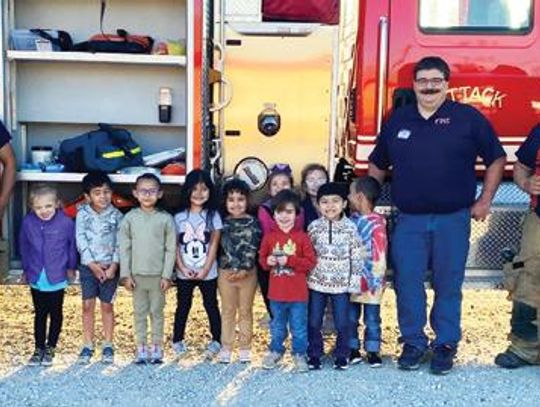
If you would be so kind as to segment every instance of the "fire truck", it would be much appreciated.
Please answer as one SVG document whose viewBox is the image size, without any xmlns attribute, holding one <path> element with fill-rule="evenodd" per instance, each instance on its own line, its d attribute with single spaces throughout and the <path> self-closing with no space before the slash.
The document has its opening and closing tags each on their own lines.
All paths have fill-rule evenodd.
<svg viewBox="0 0 540 407">
<path fill-rule="evenodd" d="M 393 110 L 414 101 L 412 78 L 414 64 L 424 56 L 439 55 L 452 67 L 448 98 L 473 105 L 483 113 L 493 125 L 508 155 L 505 178 L 496 196 L 492 213 L 486 222 L 473 222 L 467 277 L 472 282 L 493 281 L 502 266 L 501 251 L 507 248 L 514 251 L 519 243 L 521 218 L 527 210 L 528 197 L 512 183 L 511 173 L 516 151 L 530 131 L 540 120 L 540 47 L 539 27 L 540 0 L 468 0 L 444 1 L 430 0 L 352 1 L 263 2 L 261 18 L 252 15 L 228 14 L 229 1 L 214 30 L 215 44 L 219 44 L 220 68 L 226 80 L 219 93 L 227 106 L 213 117 L 217 132 L 219 172 L 232 173 L 240 161 L 254 155 L 268 163 L 289 161 L 298 172 L 306 162 L 324 162 L 333 173 L 352 167 L 355 174 L 366 174 L 369 156 L 384 121 Z M 267 105 L 280 119 L 280 130 L 274 135 L 263 134 L 257 127 L 257 118 L 263 117 Z M 389 215 L 392 207 L 388 192 L 387 188 L 382 204 Z M 480 161 L 477 166 L 480 190 L 483 167 Z M 277 21 L 288 12 L 291 22 Z"/>
<path fill-rule="evenodd" d="M 366 173 L 369 156 L 381 126 L 392 111 L 414 101 L 412 74 L 414 63 L 424 56 L 439 55 L 451 65 L 449 98 L 476 106 L 492 123 L 508 155 L 505 178 L 496 197 L 492 213 L 485 222 L 474 222 L 468 264 L 468 279 L 497 276 L 502 264 L 500 250 L 517 246 L 520 235 L 520 220 L 527 209 L 528 197 L 510 181 L 515 152 L 534 125 L 540 121 L 540 0 L 174 0 L 136 1 L 70 0 L 7 0 L 2 2 L 3 65 L 4 86 L 0 98 L 4 106 L 3 120 L 13 134 L 13 143 L 20 165 L 28 160 L 32 145 L 51 145 L 67 135 L 88 129 L 91 123 L 105 122 L 128 127 L 148 154 L 177 147 L 183 147 L 186 171 L 198 167 L 208 168 L 216 181 L 233 174 L 243 178 L 256 190 L 263 190 L 270 165 L 285 162 L 292 166 L 297 184 L 302 166 L 312 162 L 322 163 L 339 179 Z M 102 24 L 106 29 L 124 28 L 135 34 L 147 33 L 165 42 L 172 37 L 185 43 L 185 55 L 82 54 L 77 52 L 14 51 L 8 37 L 13 29 L 36 28 L 61 28 L 71 32 L 76 42 L 99 32 L 99 15 L 104 3 L 109 3 Z M 19 264 L 15 241 L 28 188 L 33 181 L 57 182 L 68 197 L 80 194 L 81 173 L 28 174 L 21 171 L 11 207 L 3 226 L 9 263 L 2 267 L 15 270 Z M 160 88 L 172 89 L 172 119 L 168 124 L 157 121 Z M 163 175 L 170 194 L 176 194 L 183 175 Z M 392 207 L 387 185 L 380 209 L 391 215 Z M 113 180 L 127 188 L 134 175 L 112 175 Z M 477 165 L 481 189 L 482 162 Z"/>
</svg>

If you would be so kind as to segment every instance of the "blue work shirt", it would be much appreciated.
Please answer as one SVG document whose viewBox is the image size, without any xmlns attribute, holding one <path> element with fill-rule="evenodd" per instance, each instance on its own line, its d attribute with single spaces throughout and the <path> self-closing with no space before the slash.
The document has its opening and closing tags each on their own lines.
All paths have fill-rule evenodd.
<svg viewBox="0 0 540 407">
<path fill-rule="evenodd" d="M 483 115 L 471 106 L 446 100 L 430 118 L 426 119 L 421 116 L 415 103 L 395 110 L 381 131 L 369 160 L 379 168 L 385 170 L 391 167 L 392 176 L 391 189 L 392 200 L 401 212 L 414 214 L 439 213 L 450 213 L 472 206 L 475 200 L 476 182 L 475 164 L 478 156 L 482 158 L 487 168 L 497 159 L 506 155 L 491 125 Z"/>
<path fill-rule="evenodd" d="M 536 170 L 538 165 L 540 165 L 540 156 L 539 152 L 540 146 L 540 123 L 531 131 L 527 138 L 517 151 L 516 156 L 519 162 L 524 165 L 531 169 L 534 173 Z M 540 205 L 537 203 L 534 209 L 537 215 L 540 216 Z"/>
</svg>

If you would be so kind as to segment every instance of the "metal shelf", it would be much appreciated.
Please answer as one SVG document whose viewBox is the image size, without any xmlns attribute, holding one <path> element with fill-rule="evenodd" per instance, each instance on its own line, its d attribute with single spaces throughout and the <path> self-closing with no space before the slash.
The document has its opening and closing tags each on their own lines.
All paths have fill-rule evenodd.
<svg viewBox="0 0 540 407">
<path fill-rule="evenodd" d="M 157 65 L 182 67 L 186 66 L 186 56 L 164 55 L 131 54 L 97 53 L 75 52 L 52 52 L 7 50 L 7 57 L 9 61 L 29 61 L 52 62 L 68 62 L 91 63 L 135 64 L 144 65 Z"/>
<path fill-rule="evenodd" d="M 62 172 L 56 173 L 34 172 L 17 172 L 17 181 L 34 182 L 52 182 L 75 183 L 79 183 L 86 174 L 84 173 L 76 173 Z M 134 183 L 138 175 L 112 174 L 108 174 L 114 183 Z M 160 177 L 162 184 L 183 184 L 186 176 L 167 175 L 161 175 Z"/>
</svg>

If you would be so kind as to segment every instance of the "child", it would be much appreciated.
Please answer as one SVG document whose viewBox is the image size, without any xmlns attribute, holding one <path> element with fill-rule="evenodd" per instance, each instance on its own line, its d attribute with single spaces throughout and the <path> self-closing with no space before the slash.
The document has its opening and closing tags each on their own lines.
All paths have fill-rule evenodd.
<svg viewBox="0 0 540 407">
<path fill-rule="evenodd" d="M 212 359 L 221 349 L 221 319 L 217 299 L 217 263 L 216 259 L 222 225 L 221 218 L 217 210 L 214 185 L 208 172 L 200 169 L 194 169 L 187 176 L 181 192 L 180 212 L 174 218 L 178 240 L 176 259 L 177 275 L 177 306 L 175 314 L 173 338 L 173 347 L 178 357 L 184 356 L 187 350 L 184 340 L 187 319 L 191 308 L 194 289 L 198 286 L 203 298 L 203 304 L 208 317 L 212 339 L 207 346 L 205 353 L 206 359 Z"/>
<path fill-rule="evenodd" d="M 383 216 L 378 214 L 373 211 L 375 204 L 381 193 L 381 186 L 375 178 L 366 176 L 356 179 L 350 186 L 349 200 L 353 211 L 351 218 L 357 229 L 357 233 L 363 248 L 363 266 L 361 274 L 360 294 L 351 294 L 350 316 L 351 336 L 349 340 L 350 353 L 349 360 L 351 364 L 359 363 L 362 359 L 360 352 L 360 343 L 358 335 L 359 320 L 363 307 L 364 337 L 364 348 L 367 354 L 366 358 L 371 368 L 383 365 L 380 355 L 381 333 L 380 305 L 385 281 L 387 240 L 386 231 L 386 222 Z"/>
<path fill-rule="evenodd" d="M 293 186 L 292 170 L 288 164 L 274 164 L 270 170 L 270 174 L 267 181 L 268 191 L 268 199 L 261 204 L 258 209 L 257 217 L 261 225 L 263 236 L 267 234 L 277 227 L 274 218 L 274 214 L 271 207 L 273 198 L 283 189 L 291 189 Z M 268 314 L 272 317 L 272 313 L 269 305 L 268 292 L 269 274 L 259 267 L 257 271 L 258 281 L 260 289 Z M 303 230 L 304 226 L 304 216 L 301 209 L 295 219 L 294 230 Z"/>
<path fill-rule="evenodd" d="M 356 227 L 343 213 L 347 203 L 347 192 L 344 185 L 331 182 L 321 186 L 318 191 L 317 198 L 322 217 L 312 222 L 308 228 L 308 232 L 317 254 L 317 264 L 308 276 L 309 296 L 309 321 L 308 330 L 309 334 L 308 363 L 310 369 L 315 370 L 322 368 L 320 359 L 323 354 L 323 343 L 321 331 L 327 300 L 331 299 L 334 323 L 337 333 L 337 337 L 334 352 L 334 368 L 341 370 L 347 369 L 349 352 L 348 342 L 349 336 L 349 325 L 348 321 L 349 307 L 349 291 L 357 292 L 358 288 L 351 284 L 360 282 L 357 274 L 361 271 L 360 243 L 356 235 Z"/>
<path fill-rule="evenodd" d="M 134 320 L 136 336 L 137 352 L 135 364 L 145 364 L 148 360 L 153 364 L 160 364 L 163 360 L 163 337 L 165 293 L 171 284 L 171 278 L 174 266 L 176 238 L 172 216 L 155 206 L 163 194 L 160 180 L 155 174 L 145 173 L 137 178 L 133 194 L 141 206 L 130 211 L 121 222 L 118 237 L 120 249 L 120 277 L 127 290 L 133 291 Z M 149 355 L 147 345 L 147 319 L 149 315 L 152 323 L 152 348 Z"/>
<path fill-rule="evenodd" d="M 63 307 L 64 291 L 68 284 L 68 279 L 72 279 L 77 265 L 77 254 L 75 242 L 75 230 L 73 221 L 65 215 L 59 208 L 59 201 L 56 189 L 48 185 L 37 184 L 30 190 L 29 201 L 31 211 L 23 219 L 20 235 L 20 249 L 23 271 L 23 276 L 30 286 L 35 315 L 34 320 L 34 328 L 35 350 L 29 361 L 29 366 L 51 366 L 55 355 L 55 350 L 61 330 L 63 318 Z M 49 328 L 47 337 L 47 318 L 50 318 Z"/>
<path fill-rule="evenodd" d="M 300 211 L 300 200 L 297 194 L 290 190 L 286 189 L 279 192 L 272 201 L 272 207 L 277 228 L 264 236 L 260 250 L 259 262 L 263 269 L 270 272 L 268 294 L 273 317 L 270 324 L 271 341 L 268 352 L 263 361 L 263 368 L 268 369 L 274 368 L 282 357 L 285 350 L 283 343 L 288 335 L 288 325 L 292 335 L 292 351 L 295 368 L 298 372 L 304 372 L 308 370 L 305 358 L 307 346 L 307 310 L 308 293 L 306 281 L 306 275 L 316 263 L 314 250 L 305 231 L 294 229 L 295 220 Z"/>
<path fill-rule="evenodd" d="M 305 196 L 302 205 L 304 216 L 304 228 L 306 231 L 310 223 L 321 216 L 317 204 L 317 192 L 320 186 L 328 182 L 329 178 L 326 168 L 320 164 L 314 163 L 313 164 L 309 164 L 301 171 L 301 187 Z"/>
<path fill-rule="evenodd" d="M 221 363 L 231 363 L 231 349 L 235 338 L 236 316 L 238 312 L 239 344 L 239 360 L 243 363 L 251 362 L 252 316 L 253 301 L 257 284 L 256 264 L 259 246 L 261 238 L 261 231 L 259 221 L 247 213 L 248 209 L 250 191 L 249 186 L 243 181 L 234 178 L 223 186 L 224 207 L 225 217 L 223 223 L 220 245 L 218 288 L 220 293 L 222 310 L 221 318 L 222 328 L 221 342 L 222 346 L 218 358 Z"/>
<path fill-rule="evenodd" d="M 102 363 L 113 363 L 114 357 L 113 340 L 114 318 L 113 303 L 118 282 L 118 268 L 119 260 L 117 235 L 122 215 L 120 211 L 111 205 L 112 193 L 112 182 L 106 173 L 97 171 L 87 174 L 82 181 L 82 185 L 87 203 L 83 204 L 78 211 L 76 219 L 76 241 L 81 263 L 79 270 L 83 304 L 83 346 L 79 356 L 79 364 L 88 364 L 94 352 L 94 316 L 96 297 L 100 298 L 101 306 L 101 312 L 104 334 L 104 341 L 102 345 Z"/>
</svg>

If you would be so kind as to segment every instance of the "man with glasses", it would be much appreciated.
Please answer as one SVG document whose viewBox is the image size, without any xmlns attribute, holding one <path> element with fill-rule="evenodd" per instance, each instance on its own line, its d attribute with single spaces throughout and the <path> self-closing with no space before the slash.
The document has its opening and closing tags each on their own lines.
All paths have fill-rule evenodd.
<svg viewBox="0 0 540 407">
<path fill-rule="evenodd" d="M 391 186 L 392 200 L 399 212 L 391 243 L 399 323 L 403 350 L 398 360 L 399 368 L 406 370 L 417 370 L 424 358 L 429 343 L 424 330 L 426 323 L 426 296 L 424 280 L 429 266 L 432 271 L 432 280 L 435 297 L 429 320 L 436 335 L 430 346 L 433 351 L 430 368 L 434 374 L 447 374 L 451 369 L 461 335 L 460 325 L 462 292 L 465 265 L 469 247 L 470 219 L 485 220 L 504 170 L 505 154 L 491 126 L 484 116 L 473 107 L 448 100 L 446 96 L 450 71 L 448 64 L 440 57 L 425 57 L 414 66 L 414 91 L 417 99 L 416 104 L 405 106 L 393 112 L 380 133 L 374 150 L 370 156 L 369 173 L 382 183 L 389 168 L 392 176 Z M 476 183 L 475 163 L 479 155 L 486 167 L 481 195 L 475 199 Z"/>
</svg>

